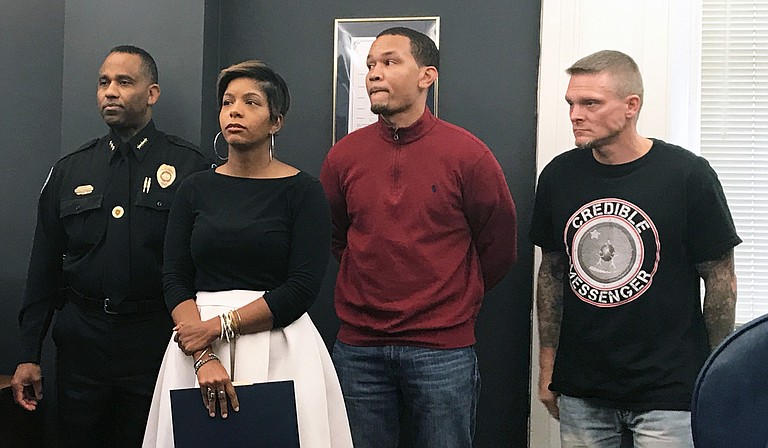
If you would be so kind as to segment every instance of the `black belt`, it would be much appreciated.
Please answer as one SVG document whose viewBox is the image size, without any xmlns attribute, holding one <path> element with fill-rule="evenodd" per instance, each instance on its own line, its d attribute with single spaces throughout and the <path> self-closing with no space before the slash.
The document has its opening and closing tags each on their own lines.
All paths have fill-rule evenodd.
<svg viewBox="0 0 768 448">
<path fill-rule="evenodd" d="M 123 301 L 115 306 L 110 304 L 110 298 L 99 299 L 87 297 L 69 287 L 67 297 L 69 301 L 83 308 L 88 309 L 100 310 L 108 314 L 122 315 L 129 314 L 139 314 L 153 312 L 167 309 L 162 299 L 138 301 L 129 300 Z"/>
</svg>

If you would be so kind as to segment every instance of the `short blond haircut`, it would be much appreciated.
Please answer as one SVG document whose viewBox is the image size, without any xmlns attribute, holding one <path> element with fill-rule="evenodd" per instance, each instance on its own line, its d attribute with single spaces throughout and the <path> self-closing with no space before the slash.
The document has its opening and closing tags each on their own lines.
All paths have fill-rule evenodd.
<svg viewBox="0 0 768 448">
<path fill-rule="evenodd" d="M 638 66 L 631 57 L 621 52 L 612 50 L 602 50 L 584 57 L 577 61 L 570 67 L 565 72 L 570 75 L 585 75 L 597 74 L 605 72 L 609 73 L 612 77 L 614 85 L 614 93 L 620 97 L 625 97 L 631 95 L 638 95 L 642 105 L 644 91 L 642 78 Z"/>
</svg>

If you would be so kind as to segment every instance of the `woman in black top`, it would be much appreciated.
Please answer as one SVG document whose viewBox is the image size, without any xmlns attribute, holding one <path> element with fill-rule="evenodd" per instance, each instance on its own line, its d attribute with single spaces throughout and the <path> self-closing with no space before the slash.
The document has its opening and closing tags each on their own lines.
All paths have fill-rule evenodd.
<svg viewBox="0 0 768 448">
<path fill-rule="evenodd" d="M 294 381 L 301 447 L 352 447 L 340 386 L 326 348 L 306 312 L 318 294 L 328 261 L 331 230 L 328 206 L 319 180 L 274 158 L 274 137 L 283 124 L 289 105 L 288 87 L 279 75 L 259 61 L 246 61 L 222 70 L 217 84 L 221 134 L 228 144 L 228 160 L 216 169 L 198 173 L 180 185 L 169 218 L 165 244 L 164 277 L 165 300 L 176 324 L 174 339 L 170 342 L 158 380 L 143 446 L 172 446 L 173 438 L 168 389 L 199 387 L 207 413 L 227 417 L 228 405 L 237 412 L 240 404 L 232 382 Z M 265 403 L 246 403 L 242 406 L 269 406 Z"/>
</svg>

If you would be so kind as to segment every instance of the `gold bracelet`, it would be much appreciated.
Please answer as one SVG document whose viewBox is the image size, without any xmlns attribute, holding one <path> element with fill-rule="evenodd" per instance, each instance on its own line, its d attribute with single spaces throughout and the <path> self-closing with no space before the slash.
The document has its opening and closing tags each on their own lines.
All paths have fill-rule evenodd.
<svg viewBox="0 0 768 448">
<path fill-rule="evenodd" d="M 233 329 L 236 335 L 240 335 L 241 333 L 242 319 L 238 310 L 236 309 L 232 311 L 232 312 L 234 316 L 233 321 Z"/>
</svg>

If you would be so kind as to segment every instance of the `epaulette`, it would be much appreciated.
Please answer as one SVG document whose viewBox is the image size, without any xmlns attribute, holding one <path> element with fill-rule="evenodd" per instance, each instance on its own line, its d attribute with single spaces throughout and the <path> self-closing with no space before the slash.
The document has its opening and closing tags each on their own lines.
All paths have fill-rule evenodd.
<svg viewBox="0 0 768 448">
<path fill-rule="evenodd" d="M 92 148 L 99 142 L 100 138 L 95 138 L 91 140 L 90 140 L 84 144 L 74 151 L 61 157 L 60 160 L 66 159 L 74 154 L 78 153 L 85 150 Z"/>
<path fill-rule="evenodd" d="M 96 145 L 99 140 L 99 138 L 94 138 L 84 144 L 75 151 L 73 152 L 78 152 L 83 150 L 88 149 Z"/>
<path fill-rule="evenodd" d="M 175 145 L 189 148 L 199 152 L 199 148 L 192 143 L 179 137 L 174 135 L 170 135 L 166 134 L 167 140 Z"/>
<path fill-rule="evenodd" d="M 200 148 L 192 143 L 184 139 L 177 136 L 173 135 L 166 134 L 165 136 L 169 142 L 175 145 L 193 150 L 201 156 L 205 158 L 205 156 L 202 152 Z"/>
</svg>

